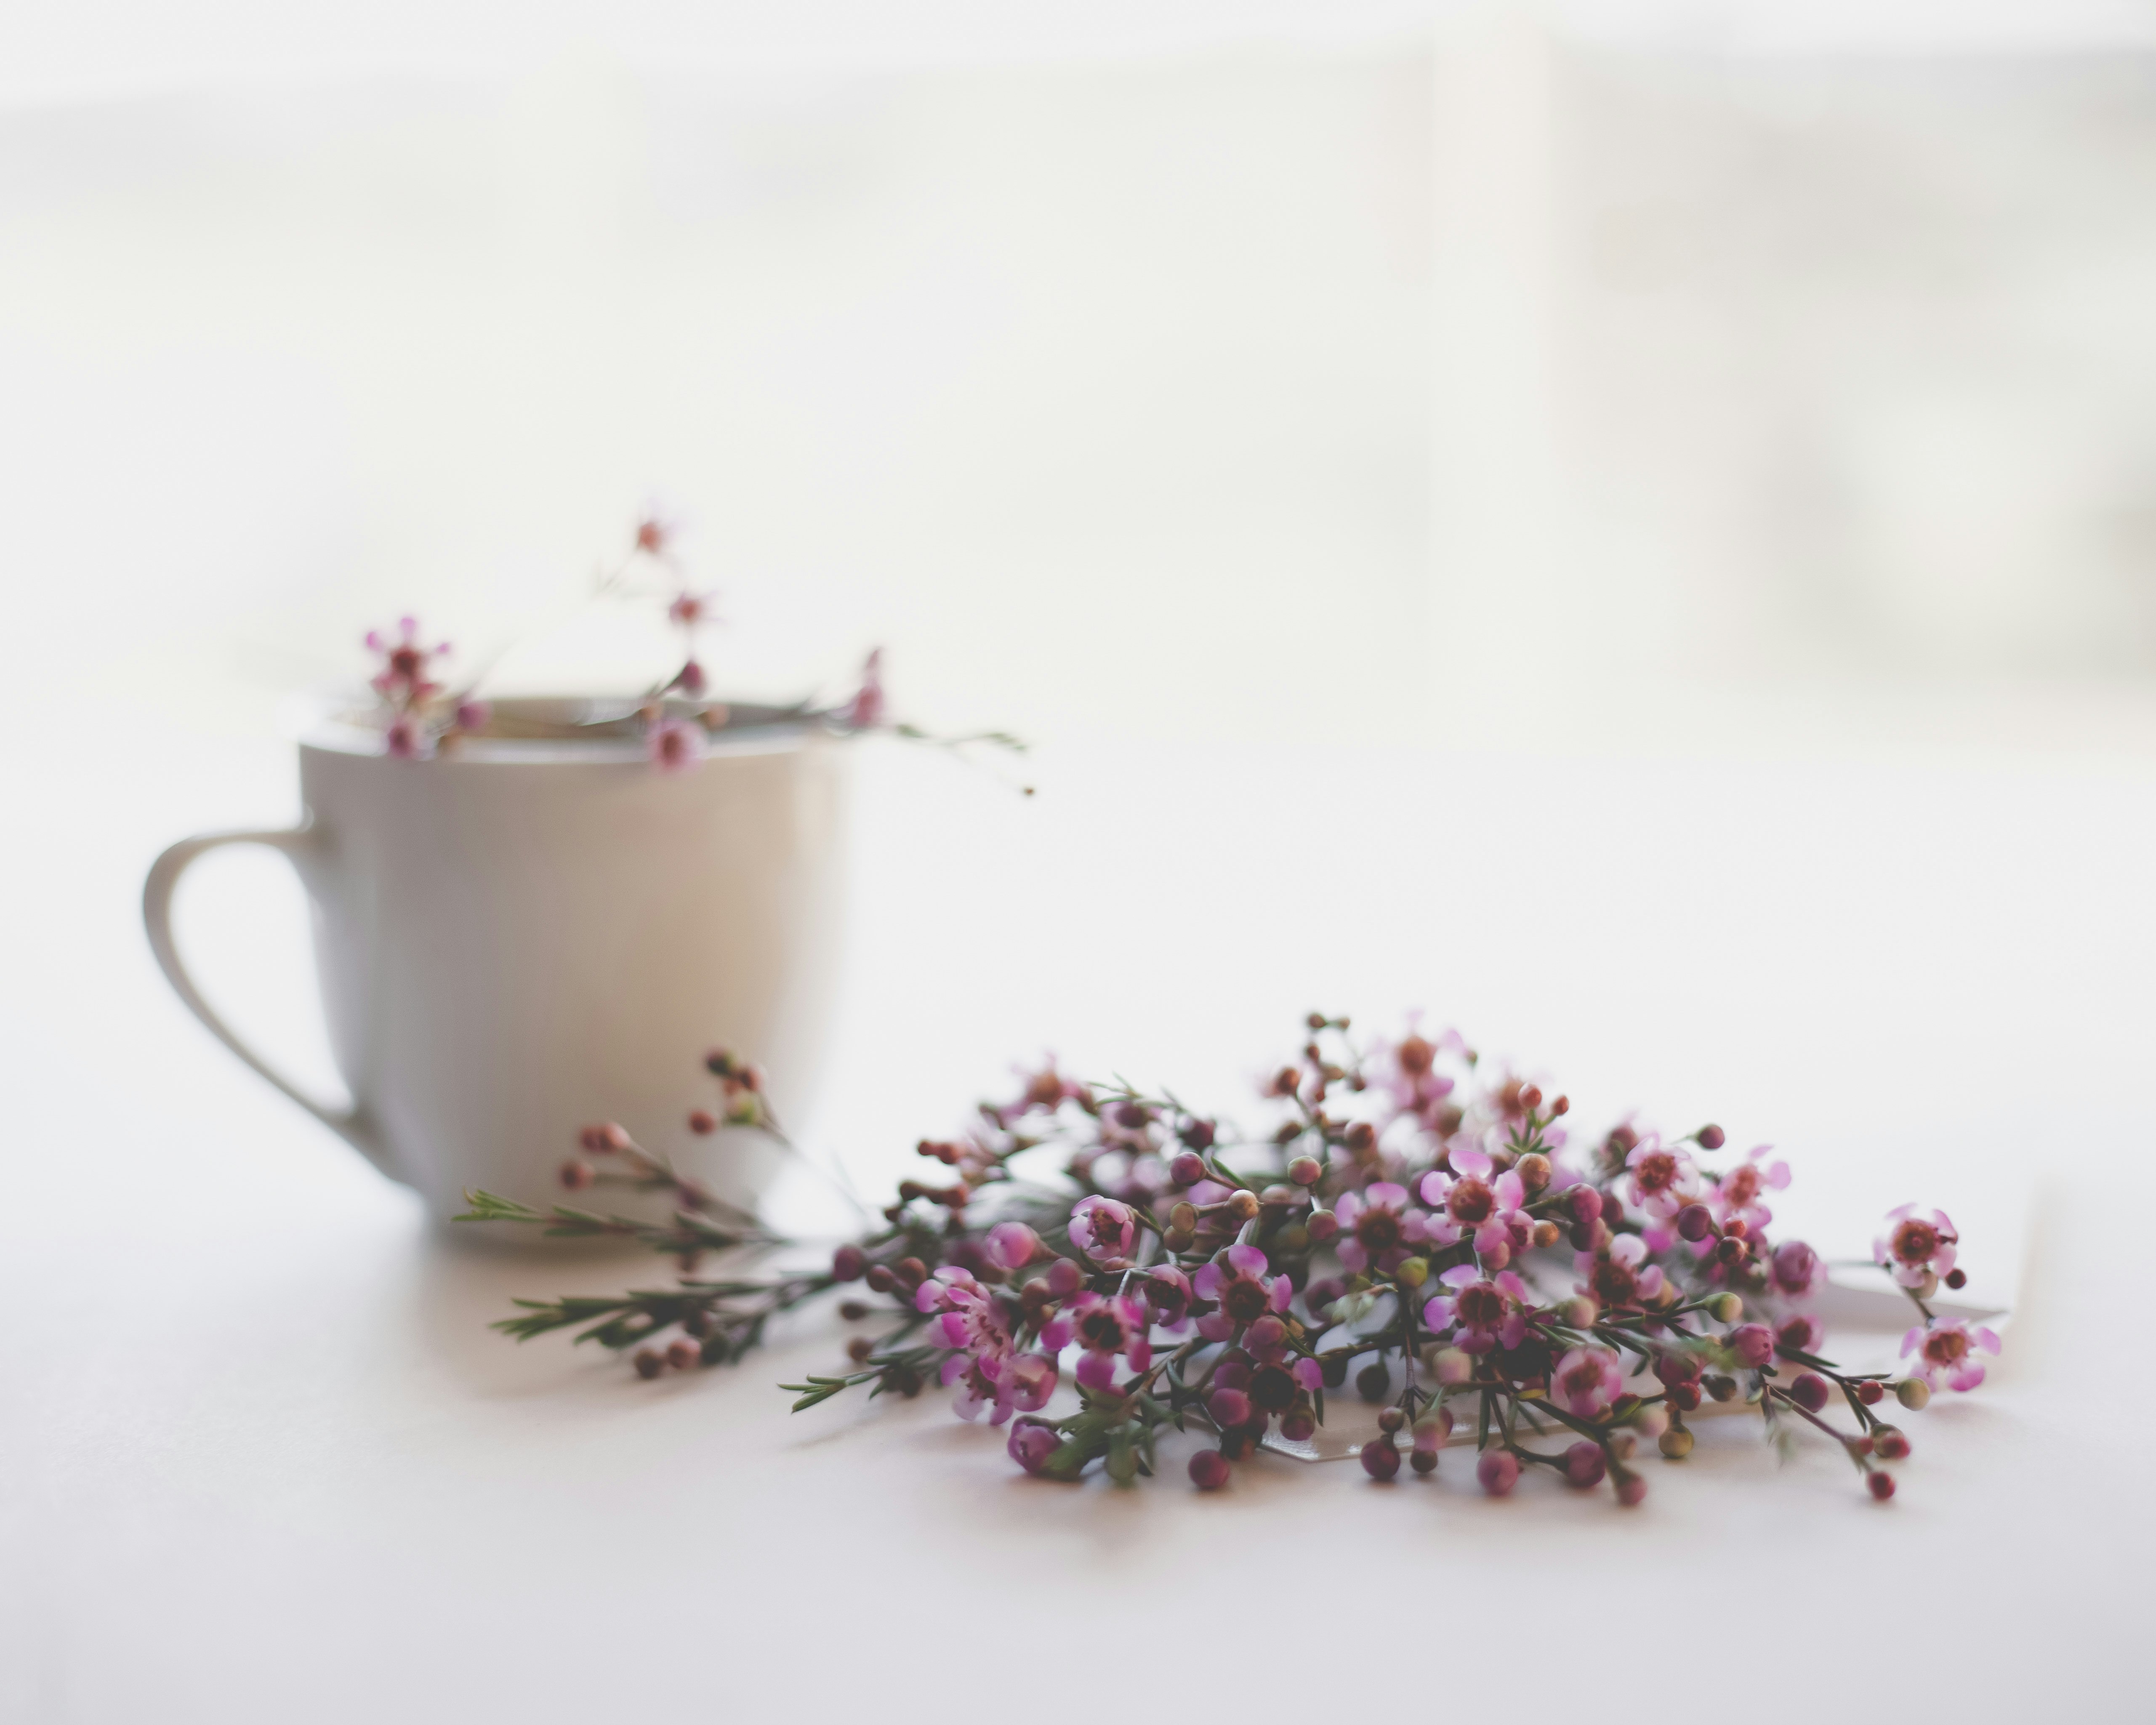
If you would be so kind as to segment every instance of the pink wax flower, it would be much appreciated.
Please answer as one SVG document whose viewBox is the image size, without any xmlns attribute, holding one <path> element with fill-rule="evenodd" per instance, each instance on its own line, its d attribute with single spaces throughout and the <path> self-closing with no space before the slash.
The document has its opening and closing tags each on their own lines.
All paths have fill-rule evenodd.
<svg viewBox="0 0 2156 1725">
<path fill-rule="evenodd" d="M 1409 1033 L 1396 1041 L 1379 1040 L 1373 1048 L 1368 1068 L 1370 1085 L 1389 1100 L 1397 1115 L 1411 1117 L 1427 1130 L 1438 1130 L 1440 1110 L 1456 1088 L 1456 1081 L 1435 1070 L 1436 1060 L 1445 1053 L 1465 1054 L 1466 1044 L 1455 1030 L 1447 1030 L 1434 1039 L 1419 1034 L 1419 1013 L 1409 1014 Z"/>
<path fill-rule="evenodd" d="M 1743 1219 L 1748 1229 L 1756 1233 L 1772 1221 L 1772 1212 L 1758 1201 L 1763 1191 L 1786 1189 L 1791 1177 L 1787 1163 L 1779 1159 L 1768 1164 L 1761 1160 L 1771 1152 L 1772 1146 L 1762 1145 L 1750 1152 L 1746 1160 L 1722 1178 L 1706 1195 L 1705 1201 L 1717 1221 L 1725 1224 L 1732 1217 Z"/>
<path fill-rule="evenodd" d="M 1897 1283 L 1911 1287 L 1922 1286 L 1928 1274 L 1945 1277 L 1954 1267 L 1958 1235 L 1945 1212 L 1933 1209 L 1928 1218 L 1917 1215 L 1915 1204 L 1904 1204 L 1887 1213 L 1894 1225 L 1887 1235 L 1875 1241 L 1875 1261 L 1890 1269 Z"/>
<path fill-rule="evenodd" d="M 1592 1297 L 1604 1311 L 1640 1307 L 1659 1294 L 1666 1278 L 1661 1266 L 1645 1263 L 1650 1252 L 1647 1242 L 1639 1235 L 1617 1235 L 1599 1252 L 1582 1252 L 1576 1258 L 1576 1266 L 1583 1278 L 1576 1291 Z"/>
<path fill-rule="evenodd" d="M 459 732 L 476 732 L 485 729 L 491 718 L 491 708 L 489 702 L 475 700 L 467 700 L 458 704 L 454 713 L 454 726 Z"/>
<path fill-rule="evenodd" d="M 382 656 L 382 664 L 371 682 L 377 692 L 401 706 L 416 704 L 439 691 L 440 685 L 428 678 L 431 661 L 451 652 L 446 641 L 429 647 L 420 641 L 416 619 L 407 615 L 398 619 L 395 634 L 371 630 L 365 638 L 366 647 Z"/>
<path fill-rule="evenodd" d="M 952 1409 L 962 1418 L 973 1422 L 986 1414 L 988 1425 L 1002 1425 L 1017 1413 L 1034 1413 L 1045 1405 L 1055 1390 L 1059 1375 L 1056 1362 L 1040 1353 L 984 1353 L 971 1356 L 954 1353 L 946 1358 L 940 1375 L 945 1387 L 958 1386 Z"/>
<path fill-rule="evenodd" d="M 1430 1237 L 1446 1245 L 1471 1234 L 1477 1255 L 1502 1266 L 1515 1252 L 1526 1249 L 1532 1224 L 1522 1208 L 1527 1194 L 1518 1173 L 1510 1169 L 1492 1178 L 1495 1165 L 1488 1153 L 1475 1147 L 1456 1147 L 1450 1153 L 1453 1175 L 1434 1171 L 1423 1178 L 1419 1189 L 1424 1200 L 1443 1211 L 1430 1227 Z"/>
<path fill-rule="evenodd" d="M 1422 1312 L 1424 1326 L 1435 1332 L 1454 1329 L 1450 1345 L 1471 1353 L 1486 1352 L 1494 1347 L 1518 1348 L 1527 1332 L 1525 1310 L 1531 1296 L 1518 1276 L 1507 1270 L 1487 1280 L 1472 1266 L 1459 1266 L 1444 1271 L 1439 1281 L 1448 1291 L 1427 1301 Z"/>
<path fill-rule="evenodd" d="M 1138 1229 L 1136 1215 L 1127 1204 L 1095 1194 L 1082 1199 L 1074 1207 L 1068 1232 L 1072 1243 L 1088 1256 L 1099 1262 L 1127 1259 L 1135 1247 Z"/>
<path fill-rule="evenodd" d="M 1189 1308 L 1194 1292 L 1191 1279 L 1182 1271 L 1169 1265 L 1150 1269 L 1141 1291 L 1153 1321 L 1171 1331 L 1178 1331 L 1188 1322 Z"/>
<path fill-rule="evenodd" d="M 670 602 L 668 610 L 668 620 L 686 631 L 692 631 L 711 620 L 713 600 L 717 597 L 711 593 L 696 593 L 684 590 Z"/>
<path fill-rule="evenodd" d="M 393 757 L 408 760 L 424 758 L 430 753 L 432 740 L 424 727 L 411 717 L 400 716 L 390 722 L 384 732 L 386 751 Z"/>
<path fill-rule="evenodd" d="M 1004 1121 L 1032 1111 L 1054 1112 L 1065 1101 L 1082 1099 L 1087 1092 L 1085 1086 L 1060 1073 L 1054 1056 L 1050 1055 L 1038 1069 L 1014 1068 L 1024 1082 L 1020 1100 L 998 1111 Z"/>
<path fill-rule="evenodd" d="M 1574 1348 L 1560 1358 L 1552 1374 L 1548 1393 L 1569 1411 L 1583 1418 L 1595 1418 L 1605 1411 L 1623 1392 L 1623 1371 L 1616 1353 L 1599 1348 Z"/>
<path fill-rule="evenodd" d="M 881 676 L 881 649 L 871 650 L 864 665 L 860 686 L 844 710 L 843 722 L 850 729 L 858 731 L 873 729 L 883 721 L 886 708 L 886 700 Z"/>
<path fill-rule="evenodd" d="M 1233 1245 L 1199 1268 L 1190 1284 L 1198 1297 L 1216 1302 L 1219 1309 L 1198 1320 L 1199 1333 L 1209 1339 L 1222 1340 L 1267 1315 L 1287 1312 L 1294 1290 L 1286 1276 L 1266 1278 L 1266 1255 L 1254 1245 Z"/>
<path fill-rule="evenodd" d="M 680 523 L 665 516 L 655 505 L 647 507 L 639 521 L 634 537 L 634 551 L 662 561 L 669 557 L 680 530 Z"/>
<path fill-rule="evenodd" d="M 1079 1382 L 1089 1388 L 1105 1390 L 1114 1384 L 1114 1361 L 1119 1354 L 1127 1359 L 1133 1372 L 1142 1372 L 1149 1367 L 1152 1357 L 1147 1317 L 1139 1301 L 1127 1296 L 1102 1295 L 1088 1291 L 1072 1300 L 1067 1313 L 1073 1337 L 1085 1351 L 1075 1370 Z"/>
<path fill-rule="evenodd" d="M 1389 1269 L 1403 1255 L 1402 1248 L 1426 1239 L 1422 1214 L 1409 1209 L 1408 1189 L 1390 1181 L 1375 1182 L 1359 1193 L 1352 1189 L 1342 1194 L 1334 1210 L 1342 1230 L 1335 1249 L 1342 1265 L 1358 1273 L 1373 1264 Z"/>
<path fill-rule="evenodd" d="M 1913 1369 L 1934 1388 L 1942 1378 L 1956 1391 L 1971 1391 L 1984 1381 L 1986 1369 L 1977 1357 L 1978 1351 L 1995 1356 L 2000 1352 L 1999 1337 L 1987 1327 L 1970 1327 L 1965 1322 L 1938 1322 L 1912 1328 L 1905 1336 L 1900 1352 L 1903 1358 L 1916 1354 Z"/>
<path fill-rule="evenodd" d="M 1674 1218 L 1684 1206 L 1697 1183 L 1697 1172 L 1685 1152 L 1662 1144 L 1658 1134 L 1650 1133 L 1629 1152 L 1625 1163 L 1630 1174 L 1630 1201 L 1651 1216 L 1665 1219 Z"/>
<path fill-rule="evenodd" d="M 705 739 L 701 727 L 685 719 L 664 717 L 649 727 L 645 737 L 646 748 L 649 759 L 662 770 L 671 772 L 686 770 L 703 757 Z"/>
</svg>

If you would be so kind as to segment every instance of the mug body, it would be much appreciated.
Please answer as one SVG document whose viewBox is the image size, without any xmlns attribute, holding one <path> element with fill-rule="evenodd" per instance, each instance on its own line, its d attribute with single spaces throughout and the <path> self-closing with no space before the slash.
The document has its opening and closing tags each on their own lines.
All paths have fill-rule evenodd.
<svg viewBox="0 0 2156 1725">
<path fill-rule="evenodd" d="M 329 741 L 303 744 L 300 770 L 311 839 L 298 860 L 313 903 L 316 945 L 332 1047 L 367 1136 L 388 1173 L 423 1193 L 437 1217 L 454 1215 L 470 1187 L 542 1206 L 563 1199 L 557 1176 L 583 1123 L 613 1119 L 735 1203 L 753 1204 L 781 1153 L 751 1131 L 696 1137 L 685 1124 L 690 1109 L 718 1105 L 701 1056 L 717 1045 L 763 1065 L 779 1122 L 793 1125 L 813 1091 L 830 1013 L 844 913 L 844 745 L 814 732 L 774 727 L 717 739 L 702 760 L 662 773 L 633 744 L 475 742 L 442 758 L 412 762 Z M 651 1215 L 664 1208 L 609 1197 L 599 1206 Z"/>
</svg>

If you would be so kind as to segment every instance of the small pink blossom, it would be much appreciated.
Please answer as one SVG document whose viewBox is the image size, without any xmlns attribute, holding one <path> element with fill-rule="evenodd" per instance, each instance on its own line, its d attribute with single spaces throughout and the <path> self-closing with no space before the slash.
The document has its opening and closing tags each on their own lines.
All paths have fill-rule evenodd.
<svg viewBox="0 0 2156 1725">
<path fill-rule="evenodd" d="M 1640 1307 L 1660 1294 L 1666 1276 L 1660 1266 L 1646 1263 L 1650 1248 L 1646 1240 L 1636 1235 L 1617 1235 L 1599 1252 L 1578 1253 L 1575 1264 L 1583 1279 L 1576 1291 L 1591 1297 L 1604 1310 L 1614 1310 Z"/>
<path fill-rule="evenodd" d="M 1650 1133 L 1629 1152 L 1625 1163 L 1630 1173 L 1630 1202 L 1654 1217 L 1666 1219 L 1675 1217 L 1688 1200 L 1697 1183 L 1697 1171 L 1686 1152 L 1662 1143 L 1656 1133 Z"/>
<path fill-rule="evenodd" d="M 1119 1354 L 1127 1358 L 1132 1371 L 1143 1372 L 1152 1363 L 1148 1317 L 1140 1302 L 1127 1296 L 1102 1295 L 1088 1291 L 1072 1300 L 1066 1314 L 1071 1337 L 1084 1350 L 1075 1371 L 1078 1382 L 1090 1389 L 1106 1389 L 1113 1386 L 1115 1360 Z"/>
<path fill-rule="evenodd" d="M 1954 1268 L 1958 1235 L 1945 1212 L 1933 1209 L 1927 1217 L 1918 1216 L 1915 1204 L 1906 1204 L 1887 1213 L 1895 1225 L 1887 1235 L 1875 1241 L 1875 1261 L 1892 1271 L 1895 1281 L 1907 1287 L 1922 1286 L 1928 1274 L 1943 1277 Z"/>
<path fill-rule="evenodd" d="M 646 749 L 650 760 L 664 772 L 684 771 L 700 761 L 705 752 L 705 736 L 701 726 L 681 718 L 662 718 L 649 726 L 646 734 Z"/>
<path fill-rule="evenodd" d="M 1069 1228 L 1070 1239 L 1083 1253 L 1097 1262 L 1127 1259 L 1135 1247 L 1138 1228 L 1136 1214 L 1127 1204 L 1095 1194 L 1082 1199 L 1074 1208 Z"/>
<path fill-rule="evenodd" d="M 1422 1309 L 1424 1326 L 1440 1333 L 1452 1328 L 1451 1345 L 1470 1353 L 1481 1353 L 1498 1346 L 1509 1350 L 1519 1347 L 1527 1330 L 1525 1310 L 1531 1298 L 1525 1285 L 1515 1273 L 1507 1270 L 1486 1281 L 1473 1266 L 1457 1266 L 1443 1272 L 1439 1281 L 1449 1291 L 1430 1299 Z"/>
<path fill-rule="evenodd" d="M 1197 1296 L 1214 1302 L 1219 1309 L 1198 1320 L 1199 1334 L 1212 1340 L 1222 1340 L 1265 1316 L 1286 1312 L 1293 1296 L 1292 1286 L 1286 1276 L 1266 1277 L 1267 1255 L 1254 1245 L 1233 1245 L 1198 1270 L 1191 1282 Z"/>
<path fill-rule="evenodd" d="M 1435 1038 L 1424 1037 L 1417 1027 L 1419 1014 L 1409 1014 L 1409 1032 L 1397 1041 L 1378 1041 L 1368 1064 L 1369 1085 L 1389 1100 L 1397 1115 L 1414 1117 L 1425 1130 L 1439 1130 L 1440 1111 L 1456 1088 L 1455 1080 L 1436 1070 L 1436 1060 L 1445 1053 L 1465 1054 L 1466 1045 L 1455 1030 L 1448 1030 Z"/>
<path fill-rule="evenodd" d="M 367 648 L 382 656 L 382 666 L 370 682 L 377 693 L 401 706 L 417 704 L 439 691 L 440 685 L 429 680 L 429 672 L 433 660 L 447 655 L 452 649 L 446 641 L 429 647 L 420 640 L 416 619 L 408 615 L 399 619 L 395 634 L 371 630 L 364 639 Z"/>
<path fill-rule="evenodd" d="M 476 700 L 467 700 L 458 703 L 454 714 L 454 726 L 459 732 L 476 732 L 485 729 L 491 718 L 491 706 L 487 701 Z"/>
<path fill-rule="evenodd" d="M 1560 1358 L 1550 1379 L 1550 1394 L 1571 1412 L 1584 1418 L 1597 1417 L 1612 1405 L 1623 1391 L 1623 1371 L 1616 1353 L 1599 1348 L 1574 1348 Z"/>
<path fill-rule="evenodd" d="M 408 760 L 424 758 L 431 752 L 432 740 L 424 726 L 409 716 L 400 716 L 391 721 L 384 732 L 386 752 L 393 757 Z"/>
<path fill-rule="evenodd" d="M 1970 1391 L 1984 1383 L 1986 1369 L 1977 1357 L 1979 1351 L 1994 1356 L 2000 1353 L 1999 1337 L 1987 1327 L 1974 1327 L 1962 1321 L 1938 1322 L 1911 1328 L 1904 1337 L 1900 1354 L 1906 1358 L 1915 1353 L 1914 1370 L 1935 1387 L 1942 1377 L 1954 1391 Z"/>
<path fill-rule="evenodd" d="M 1514 1253 L 1525 1250 L 1532 1235 L 1532 1221 L 1522 1208 L 1527 1195 L 1517 1172 L 1510 1169 L 1492 1178 L 1495 1164 L 1486 1152 L 1474 1147 L 1455 1147 L 1450 1153 L 1453 1175 L 1435 1171 L 1423 1177 L 1419 1188 L 1424 1200 L 1443 1211 L 1429 1229 L 1431 1239 L 1448 1245 L 1471 1234 L 1478 1255 L 1492 1266 L 1502 1266 Z"/>
<path fill-rule="evenodd" d="M 1407 1189 L 1389 1181 L 1374 1182 L 1359 1193 L 1351 1189 L 1342 1194 L 1334 1210 L 1342 1230 L 1335 1249 L 1342 1265 L 1352 1272 L 1360 1272 L 1373 1264 L 1388 1270 L 1404 1256 L 1404 1248 L 1427 1239 L 1423 1215 L 1409 1209 Z"/>
<path fill-rule="evenodd" d="M 1726 1224 L 1732 1216 L 1741 1219 L 1755 1233 L 1772 1222 L 1772 1212 L 1759 1200 L 1763 1191 L 1786 1189 L 1791 1178 L 1787 1163 L 1779 1159 L 1768 1164 L 1761 1160 L 1770 1153 L 1772 1146 L 1762 1145 L 1750 1152 L 1746 1160 L 1722 1177 L 1706 1195 L 1704 1200 L 1718 1223 Z"/>
</svg>

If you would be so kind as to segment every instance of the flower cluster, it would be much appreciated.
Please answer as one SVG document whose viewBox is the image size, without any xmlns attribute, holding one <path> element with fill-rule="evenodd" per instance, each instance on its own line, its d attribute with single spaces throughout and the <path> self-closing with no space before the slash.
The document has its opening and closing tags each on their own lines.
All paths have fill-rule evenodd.
<svg viewBox="0 0 2156 1725">
<path fill-rule="evenodd" d="M 1876 1255 L 1915 1311 L 1902 1375 L 1845 1371 L 1821 1354 L 1822 1327 L 1809 1307 L 1826 1279 L 1820 1256 L 1800 1240 L 1773 1238 L 1768 1196 L 1789 1184 L 1789 1168 L 1764 1146 L 1717 1168 L 1727 1136 L 1712 1124 L 1672 1139 L 1628 1119 L 1596 1139 L 1571 1134 L 1569 1098 L 1509 1074 L 1492 1078 L 1456 1033 L 1358 1043 L 1347 1019 L 1312 1015 L 1299 1058 L 1270 1070 L 1261 1086 L 1279 1117 L 1248 1136 L 1165 1095 L 1078 1083 L 1047 1064 L 1009 1101 L 984 1104 L 968 1135 L 918 1144 L 937 1177 L 904 1181 L 871 1230 L 837 1250 L 827 1271 L 763 1281 L 685 1281 L 670 1294 L 534 1303 L 502 1327 L 521 1337 L 576 1324 L 657 1372 L 734 1358 L 772 1311 L 842 1287 L 846 1319 L 875 1327 L 852 1338 L 850 1370 L 787 1386 L 807 1409 L 854 1385 L 911 1395 L 940 1379 L 961 1416 L 1007 1427 L 1009 1455 L 1026 1473 L 1067 1481 L 1098 1466 L 1119 1484 L 1157 1472 L 1168 1433 L 1198 1440 L 1185 1468 L 1200 1489 L 1217 1489 L 1265 1442 L 1307 1442 L 1345 1388 L 1379 1410 L 1361 1464 L 1374 1481 L 1434 1472 L 1452 1435 L 1472 1435 L 1481 1488 L 1501 1497 L 1537 1467 L 1578 1490 L 1608 1485 L 1620 1504 L 1642 1501 L 1641 1444 L 1681 1461 L 1694 1445 L 1688 1420 L 1708 1401 L 1754 1409 L 1779 1443 L 1809 1426 L 1840 1445 L 1874 1499 L 1889 1499 L 1909 1440 L 1879 1409 L 1922 1408 L 1935 1387 L 1974 1389 L 1999 1337 L 1933 1312 L 1938 1287 L 1962 1286 L 1954 1230 L 1943 1214 L 1897 1209 Z M 714 1055 L 734 1120 L 777 1130 L 756 1108 L 753 1070 Z M 557 1230 L 639 1225 L 557 1209 Z M 689 1208 L 650 1243 L 677 1253 L 696 1210 Z M 631 1173 L 647 1185 L 672 1174 L 645 1157 Z M 619 1157 L 631 1147 L 596 1127 L 585 1138 Z M 481 1197 L 475 1213 L 500 1219 L 511 1208 Z M 688 1339 L 657 1345 L 672 1324 Z"/>
</svg>

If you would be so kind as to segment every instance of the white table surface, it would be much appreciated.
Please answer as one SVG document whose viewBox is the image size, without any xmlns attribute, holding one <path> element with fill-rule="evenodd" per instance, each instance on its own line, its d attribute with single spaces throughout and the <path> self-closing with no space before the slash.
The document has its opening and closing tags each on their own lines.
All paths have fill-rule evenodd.
<svg viewBox="0 0 2156 1725">
<path fill-rule="evenodd" d="M 1826 1248 L 1862 1250 L 1878 1212 L 1913 1197 L 1955 1211 L 1982 1286 L 2018 1289 L 2013 1347 L 1989 1385 L 1915 1416 L 1900 1497 L 1882 1510 L 1817 1447 L 1781 1471 L 1743 1421 L 1715 1422 L 1635 1513 L 1531 1481 L 1509 1502 L 1483 1502 L 1455 1452 L 1435 1481 L 1373 1487 L 1350 1466 L 1259 1462 L 1223 1494 L 1034 1484 L 935 1397 L 790 1415 L 775 1384 L 836 1359 L 835 1329 L 818 1320 L 745 1367 L 639 1384 L 622 1365 L 550 1340 L 515 1348 L 485 1328 L 515 1295 L 607 1286 L 663 1266 L 544 1262 L 442 1247 L 411 1201 L 236 1068 L 162 992 L 136 925 L 139 873 L 167 838 L 290 813 L 290 763 L 270 744 L 101 731 L 90 720 L 51 751 L 12 758 L 0 1017 L 8 1200 L 0 1211 L 0 1717 L 18 1721 L 1092 1718 L 1201 1706 L 1274 1718 L 1506 1701 L 1628 1717 L 2127 1718 L 2145 1704 L 2138 1642 L 2156 1492 L 2142 1449 L 2156 1399 L 2128 1313 L 2146 1307 L 2135 1230 L 2153 1209 L 2146 1093 L 2156 1005 L 2156 760 L 2148 754 L 1848 750 L 1497 757 L 1369 751 L 1335 763 L 1290 751 L 1075 748 L 1045 757 L 1034 802 L 888 749 L 863 764 L 858 936 L 827 1105 L 808 1131 L 875 1180 L 1041 1046 L 1241 1106 L 1235 1091 L 1315 1004 L 1377 1016 L 1414 999 L 1563 1082 L 1590 1124 L 1627 1108 L 1778 1142 L 1799 1169 L 1785 1214 Z M 258 1031 L 305 1048 L 297 895 L 267 863 L 204 882 L 182 927 Z"/>
</svg>

